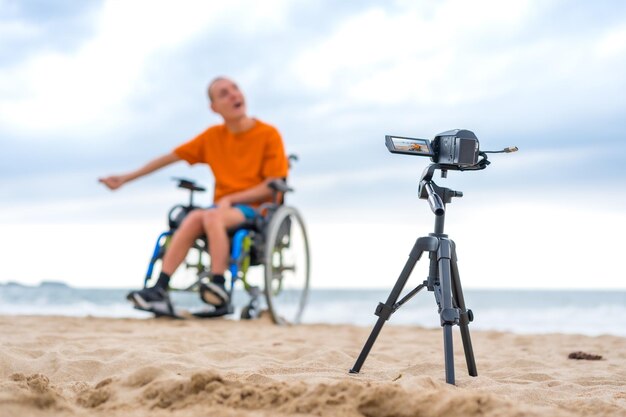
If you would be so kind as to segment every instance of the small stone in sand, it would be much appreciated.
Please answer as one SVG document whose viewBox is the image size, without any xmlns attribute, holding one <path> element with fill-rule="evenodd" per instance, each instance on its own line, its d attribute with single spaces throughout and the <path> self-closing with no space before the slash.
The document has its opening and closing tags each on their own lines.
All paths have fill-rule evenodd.
<svg viewBox="0 0 626 417">
<path fill-rule="evenodd" d="M 585 360 L 601 360 L 603 356 L 599 355 L 591 354 L 580 351 L 576 351 L 578 352 L 573 352 L 568 355 L 569 360 L 570 359 Z"/>
</svg>

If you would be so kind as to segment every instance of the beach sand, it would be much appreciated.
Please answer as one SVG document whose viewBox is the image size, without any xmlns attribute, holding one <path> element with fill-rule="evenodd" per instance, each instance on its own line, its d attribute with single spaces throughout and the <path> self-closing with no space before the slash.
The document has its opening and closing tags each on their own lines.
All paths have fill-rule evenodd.
<svg viewBox="0 0 626 417">
<path fill-rule="evenodd" d="M 253 321 L 199 320 L 79 318 L 39 316 L 0 317 L 0 416 L 388 416 L 626 416 L 626 339 L 612 336 L 589 337 L 577 335 L 522 335 L 498 332 L 472 332 L 479 377 L 468 377 L 459 332 L 455 327 L 456 387 L 445 383 L 441 330 L 386 324 L 359 375 L 348 374 L 371 329 L 347 325 L 310 325 L 278 327 L 263 319 Z M 574 350 L 603 356 L 603 360 L 581 360 L 567 359 Z"/>
</svg>

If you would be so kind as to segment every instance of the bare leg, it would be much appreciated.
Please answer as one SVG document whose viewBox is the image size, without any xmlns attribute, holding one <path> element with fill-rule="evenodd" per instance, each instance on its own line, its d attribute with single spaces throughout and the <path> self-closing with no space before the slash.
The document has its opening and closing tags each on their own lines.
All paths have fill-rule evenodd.
<svg viewBox="0 0 626 417">
<path fill-rule="evenodd" d="M 230 248 L 227 229 L 245 221 L 243 213 L 237 208 L 230 207 L 220 209 L 208 210 L 203 213 L 203 227 L 209 241 L 209 253 L 211 257 L 211 274 L 223 275 L 226 270 L 228 265 Z"/>
<path fill-rule="evenodd" d="M 202 235 L 204 231 L 203 226 L 203 212 L 206 210 L 194 210 L 184 219 L 181 225 L 174 234 L 163 259 L 162 268 L 162 272 L 171 276 L 182 262 L 185 258 L 189 250 L 194 243 L 196 239 Z"/>
<path fill-rule="evenodd" d="M 229 249 L 229 242 L 227 234 L 227 229 L 243 222 L 245 218 L 242 212 L 237 208 L 229 207 L 230 208 L 218 209 L 195 210 L 186 217 L 180 227 L 174 234 L 172 240 L 163 260 L 162 271 L 171 276 L 178 266 L 182 263 L 195 240 L 203 234 L 207 235 L 209 242 L 209 252 L 212 262 L 211 273 L 223 275 L 228 265 Z"/>
</svg>

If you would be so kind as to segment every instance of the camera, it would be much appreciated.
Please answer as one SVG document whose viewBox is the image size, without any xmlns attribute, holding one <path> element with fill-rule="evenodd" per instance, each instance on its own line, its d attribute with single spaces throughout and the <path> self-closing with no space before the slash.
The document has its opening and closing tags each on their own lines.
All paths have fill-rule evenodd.
<svg viewBox="0 0 626 417">
<path fill-rule="evenodd" d="M 471 131 L 463 129 L 456 129 L 440 133 L 432 140 L 386 135 L 386 145 L 390 152 L 397 153 L 430 157 L 433 162 L 443 165 L 458 167 L 468 167 L 475 166 L 478 162 L 480 152 L 478 139 L 475 134 Z"/>
</svg>

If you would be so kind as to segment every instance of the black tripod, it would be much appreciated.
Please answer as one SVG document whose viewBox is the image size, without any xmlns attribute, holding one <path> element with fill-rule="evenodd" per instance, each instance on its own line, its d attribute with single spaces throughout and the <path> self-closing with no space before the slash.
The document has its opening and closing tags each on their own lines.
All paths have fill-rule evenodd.
<svg viewBox="0 0 626 417">
<path fill-rule="evenodd" d="M 372 331 L 350 373 L 358 373 L 369 353 L 384 324 L 394 312 L 424 288 L 434 292 L 443 329 L 444 341 L 446 383 L 455 384 L 453 348 L 452 325 L 459 325 L 469 374 L 477 377 L 477 373 L 468 324 L 473 320 L 473 311 L 466 309 L 458 270 L 455 243 L 444 233 L 445 204 L 451 203 L 452 197 L 462 197 L 462 193 L 438 186 L 431 180 L 435 170 L 440 169 L 444 178 L 448 169 L 458 169 L 453 166 L 432 164 L 424 171 L 419 187 L 420 198 L 427 199 L 436 217 L 435 224 L 435 231 L 428 236 L 418 238 L 400 275 L 386 302 L 378 304 L 375 314 L 379 317 Z M 428 279 L 397 301 L 415 265 L 424 252 L 429 252 L 430 263 Z"/>
</svg>

